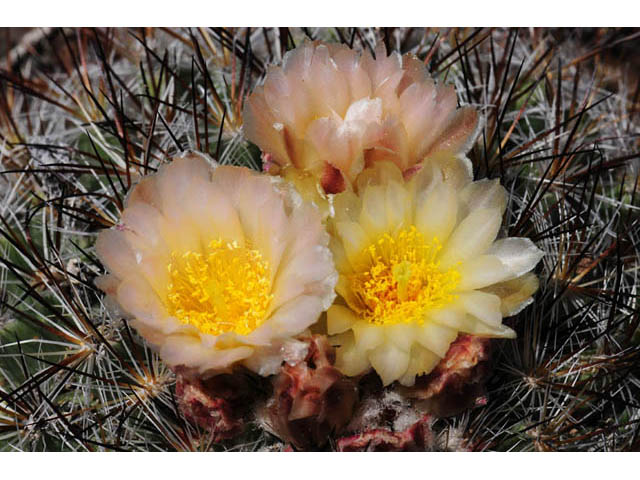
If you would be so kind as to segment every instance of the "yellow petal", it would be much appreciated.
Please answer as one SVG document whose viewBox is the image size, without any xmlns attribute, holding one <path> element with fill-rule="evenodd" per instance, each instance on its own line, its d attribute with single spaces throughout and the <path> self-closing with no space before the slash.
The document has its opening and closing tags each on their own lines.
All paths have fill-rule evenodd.
<svg viewBox="0 0 640 480">
<path fill-rule="evenodd" d="M 456 192 L 447 184 L 441 183 L 434 186 L 425 196 L 418 196 L 415 217 L 415 224 L 417 229 L 423 234 L 424 238 L 430 240 L 436 237 L 442 244 L 447 240 L 455 225 L 457 220 L 457 201 Z"/>
<path fill-rule="evenodd" d="M 502 316 L 500 308 L 501 304 L 500 298 L 496 295 L 478 291 L 469 291 L 471 292 L 459 293 L 457 302 L 466 312 L 476 317 L 483 322 L 490 326 L 497 327 L 502 323 Z"/>
<path fill-rule="evenodd" d="M 445 357 L 451 343 L 456 339 L 458 334 L 456 330 L 433 322 L 427 322 L 420 326 L 416 329 L 417 337 L 417 341 L 424 347 L 440 357 Z"/>
<path fill-rule="evenodd" d="M 509 269 L 494 255 L 480 255 L 465 262 L 460 266 L 456 268 L 460 274 L 460 282 L 457 287 L 458 291 L 472 290 L 481 288 L 503 281 L 511 276 Z"/>
<path fill-rule="evenodd" d="M 463 203 L 465 207 L 464 214 L 479 208 L 494 208 L 500 211 L 499 215 L 502 216 L 506 208 L 507 202 L 507 192 L 500 184 L 498 179 L 483 179 L 468 184 L 460 193 L 460 199 Z"/>
<path fill-rule="evenodd" d="M 371 364 L 380 377 L 384 386 L 388 385 L 394 381 L 402 377 L 406 372 L 409 365 L 409 353 L 399 349 L 391 343 L 384 343 L 368 354 Z"/>
<path fill-rule="evenodd" d="M 332 335 L 342 333 L 348 330 L 358 321 L 358 317 L 353 312 L 350 308 L 341 305 L 333 304 L 327 311 L 327 334 Z"/>
<path fill-rule="evenodd" d="M 359 219 L 360 223 L 365 230 L 372 238 L 376 238 L 380 236 L 386 231 L 387 223 L 387 218 L 385 192 L 384 186 L 370 186 L 364 190 L 362 209 Z"/>
<path fill-rule="evenodd" d="M 501 210 L 494 208 L 479 208 L 474 210 L 457 226 L 444 246 L 439 256 L 441 264 L 441 268 L 446 269 L 453 267 L 458 262 L 463 262 L 475 256 L 486 252 L 496 237 L 502 221 Z"/>
<path fill-rule="evenodd" d="M 486 292 L 494 294 L 500 297 L 501 301 L 501 312 L 504 317 L 512 316 L 518 313 L 533 301 L 531 297 L 537 290 L 539 285 L 538 278 L 533 273 L 528 273 L 518 278 L 491 286 L 482 290 Z"/>
<path fill-rule="evenodd" d="M 412 346 L 416 340 L 416 330 L 421 327 L 411 324 L 403 324 L 401 323 L 384 327 L 385 331 L 385 335 L 395 346 L 404 351 L 410 352 Z"/>
<path fill-rule="evenodd" d="M 406 373 L 399 379 L 399 383 L 405 386 L 414 386 L 416 376 L 427 374 L 431 372 L 441 360 L 440 358 L 432 352 L 419 345 L 414 345 L 412 349 L 409 364 Z"/>
<path fill-rule="evenodd" d="M 367 351 L 376 348 L 384 342 L 385 338 L 384 327 L 371 324 L 362 320 L 355 323 L 352 327 L 354 334 L 356 347 L 363 351 Z"/>
<path fill-rule="evenodd" d="M 364 229 L 357 222 L 348 222 L 338 222 L 336 225 L 336 230 L 342 241 L 347 258 L 352 265 L 356 264 L 361 253 L 364 249 L 371 241 Z"/>
</svg>

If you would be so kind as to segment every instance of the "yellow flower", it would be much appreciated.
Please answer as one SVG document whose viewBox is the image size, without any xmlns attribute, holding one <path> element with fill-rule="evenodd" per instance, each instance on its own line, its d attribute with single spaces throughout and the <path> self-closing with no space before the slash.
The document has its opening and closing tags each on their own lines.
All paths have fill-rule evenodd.
<svg viewBox="0 0 640 480">
<path fill-rule="evenodd" d="M 307 176 L 317 179 L 326 193 L 341 192 L 351 184 L 365 167 L 382 160 L 392 161 L 404 172 L 409 172 L 426 158 L 437 154 L 462 155 L 472 146 L 477 123 L 477 114 L 473 108 L 456 109 L 457 99 L 453 86 L 435 85 L 422 62 L 412 55 L 401 56 L 395 52 L 388 56 L 382 44 L 376 49 L 375 58 L 366 50 L 362 55 L 344 45 L 309 42 L 287 53 L 282 67 L 270 67 L 262 87 L 257 87 L 245 104 L 245 134 L 269 156 L 269 172 L 302 177 L 301 185 Z"/>
<path fill-rule="evenodd" d="M 216 374 L 240 363 L 263 375 L 275 374 L 287 351 L 296 353 L 296 341 L 291 338 L 306 330 L 332 304 L 337 276 L 328 246 L 329 238 L 322 225 L 318 208 L 302 200 L 289 185 L 282 181 L 241 167 L 211 166 L 201 157 L 191 154 L 162 167 L 158 174 L 143 178 L 130 193 L 120 224 L 99 234 L 96 245 L 97 254 L 112 273 L 100 279 L 99 284 L 132 319 L 131 323 L 157 350 L 166 363 L 173 367 L 183 366 L 202 375 Z"/>
<path fill-rule="evenodd" d="M 542 252 L 527 238 L 504 238 L 496 241 L 506 204 L 506 192 L 496 180 L 472 181 L 460 172 L 443 179 L 442 170 L 433 164 L 427 164 L 409 180 L 404 179 L 400 170 L 394 164 L 381 162 L 358 177 L 357 193 L 345 192 L 334 197 L 335 216 L 330 220 L 331 246 L 339 275 L 336 289 L 340 299 L 327 311 L 327 327 L 333 343 L 338 347 L 336 366 L 347 375 L 358 375 L 373 367 L 386 385 L 396 380 L 407 386 L 413 385 L 416 376 L 430 372 L 445 354 L 460 332 L 486 337 L 514 337 L 516 333 L 502 324 L 502 318 L 514 314 L 528 304 L 538 285 L 537 278 L 530 272 L 542 257 Z"/>
</svg>

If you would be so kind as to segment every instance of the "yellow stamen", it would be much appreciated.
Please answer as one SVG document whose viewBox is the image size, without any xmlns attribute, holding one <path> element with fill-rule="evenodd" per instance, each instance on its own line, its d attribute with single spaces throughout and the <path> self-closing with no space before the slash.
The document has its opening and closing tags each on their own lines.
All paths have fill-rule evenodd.
<svg viewBox="0 0 640 480">
<path fill-rule="evenodd" d="M 203 332 L 214 335 L 230 332 L 245 335 L 250 333 L 263 323 L 272 298 L 269 264 L 263 258 L 259 251 L 238 246 L 236 242 L 231 243 L 215 240 L 210 243 L 205 254 L 190 251 L 182 254 L 173 253 L 168 267 L 170 280 L 166 303 L 169 314 L 179 319 L 182 323 L 193 325 Z"/>
<path fill-rule="evenodd" d="M 460 280 L 460 273 L 455 269 L 441 270 L 436 258 L 442 247 L 437 237 L 430 242 L 425 241 L 423 235 L 413 226 L 408 229 L 400 231 L 394 238 L 387 233 L 363 251 L 353 273 L 348 278 L 352 290 L 360 305 L 351 305 L 361 316 L 371 323 L 382 325 L 402 323 L 423 323 L 425 312 L 430 309 L 444 306 L 455 299 L 454 291 Z"/>
</svg>

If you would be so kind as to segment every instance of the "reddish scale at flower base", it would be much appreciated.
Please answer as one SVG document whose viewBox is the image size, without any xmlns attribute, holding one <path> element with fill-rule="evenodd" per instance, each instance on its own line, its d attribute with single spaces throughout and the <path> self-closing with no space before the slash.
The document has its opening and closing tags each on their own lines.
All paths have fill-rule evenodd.
<svg viewBox="0 0 640 480">
<path fill-rule="evenodd" d="M 355 382 L 341 374 L 333 365 L 335 358 L 335 352 L 328 342 L 326 336 L 315 335 L 304 340 L 309 346 L 308 353 L 304 360 L 292 365 L 285 364 L 282 370 L 273 381 L 273 395 L 267 404 L 263 421 L 267 428 L 283 440 L 292 443 L 298 450 L 324 446 L 330 435 L 338 434 L 350 420 L 358 397 L 358 391 Z"/>
<path fill-rule="evenodd" d="M 397 432 L 392 432 L 387 429 L 379 429 L 369 430 L 363 433 L 341 438 L 337 442 L 336 450 L 342 452 L 384 452 L 423 451 L 428 451 L 434 449 L 435 441 L 431 428 L 432 420 L 431 416 L 427 415 L 403 431 Z"/>
<path fill-rule="evenodd" d="M 485 382 L 490 372 L 491 340 L 470 335 L 460 335 L 451 345 L 446 355 L 430 374 L 417 378 L 414 387 L 395 386 L 395 389 L 405 397 L 413 399 L 418 402 L 420 408 L 438 416 L 448 416 L 455 415 L 469 408 L 484 405 L 487 400 L 485 396 Z"/>
</svg>

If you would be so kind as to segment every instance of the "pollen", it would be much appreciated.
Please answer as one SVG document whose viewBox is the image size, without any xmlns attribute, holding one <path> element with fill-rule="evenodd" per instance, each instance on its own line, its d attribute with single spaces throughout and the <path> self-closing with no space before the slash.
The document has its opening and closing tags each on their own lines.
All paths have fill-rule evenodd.
<svg viewBox="0 0 640 480">
<path fill-rule="evenodd" d="M 217 240 L 210 242 L 205 253 L 194 252 L 190 251 L 182 254 L 173 253 L 168 267 L 170 279 L 166 303 L 169 314 L 179 319 L 182 323 L 193 325 L 204 333 L 215 335 L 232 332 L 242 335 L 249 334 L 264 322 L 270 303 L 273 298 L 269 264 L 257 250 L 239 246 L 236 242 L 225 242 Z"/>
<path fill-rule="evenodd" d="M 351 306 L 370 323 L 381 325 L 404 323 L 423 324 L 427 310 L 444 306 L 456 299 L 454 292 L 460 280 L 460 273 L 454 268 L 443 270 L 436 259 L 442 246 L 437 237 L 428 242 L 416 228 L 413 226 L 392 236 L 387 233 L 363 250 L 355 267 L 355 272 L 348 277 L 351 289 L 358 301 L 358 305 Z"/>
</svg>

